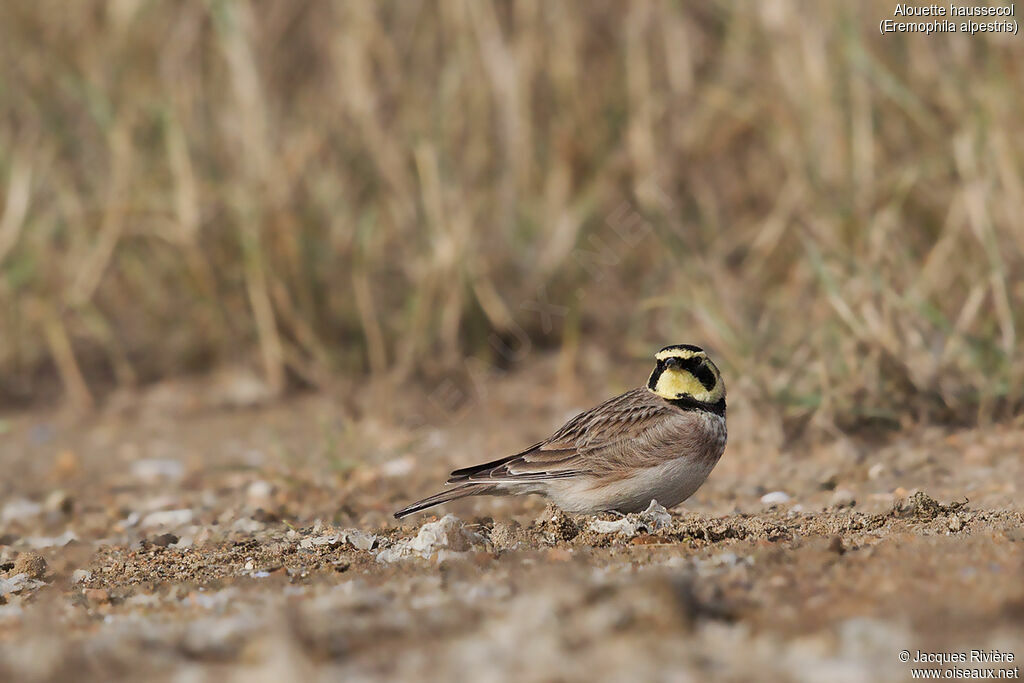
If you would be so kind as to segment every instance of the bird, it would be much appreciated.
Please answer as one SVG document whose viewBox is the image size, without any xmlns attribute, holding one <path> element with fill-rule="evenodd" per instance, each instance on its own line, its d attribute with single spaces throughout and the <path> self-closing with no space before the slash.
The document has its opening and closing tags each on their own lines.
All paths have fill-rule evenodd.
<svg viewBox="0 0 1024 683">
<path fill-rule="evenodd" d="M 446 483 L 454 486 L 409 505 L 394 513 L 396 520 L 446 502 L 470 496 L 541 494 L 567 513 L 593 514 L 608 511 L 622 513 L 643 511 L 653 499 L 668 509 L 688 499 L 704 482 L 724 452 L 727 440 L 725 387 L 720 371 L 702 348 L 688 343 L 663 347 L 654 356 L 656 364 L 646 385 L 629 390 L 573 417 L 548 438 L 514 454 L 496 460 L 453 471 Z"/>
</svg>

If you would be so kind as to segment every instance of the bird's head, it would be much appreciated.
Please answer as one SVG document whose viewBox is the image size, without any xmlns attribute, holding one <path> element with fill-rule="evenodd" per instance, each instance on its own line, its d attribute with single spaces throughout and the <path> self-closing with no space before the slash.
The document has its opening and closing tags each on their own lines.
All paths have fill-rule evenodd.
<svg viewBox="0 0 1024 683">
<path fill-rule="evenodd" d="M 650 391 L 667 400 L 691 402 L 709 407 L 721 405 L 724 409 L 725 387 L 719 370 L 700 347 L 688 344 L 665 346 L 655 356 L 657 364 L 651 375 L 647 386 Z"/>
</svg>

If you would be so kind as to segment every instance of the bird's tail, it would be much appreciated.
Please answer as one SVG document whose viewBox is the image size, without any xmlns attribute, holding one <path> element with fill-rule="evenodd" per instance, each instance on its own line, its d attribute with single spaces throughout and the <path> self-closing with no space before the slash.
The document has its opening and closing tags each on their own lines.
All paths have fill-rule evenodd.
<svg viewBox="0 0 1024 683">
<path fill-rule="evenodd" d="M 459 486 L 436 494 L 414 503 L 394 513 L 394 518 L 399 519 L 420 511 L 442 503 L 461 498 L 471 496 L 494 494 L 497 488 L 494 484 L 480 483 L 473 483 Z"/>
</svg>

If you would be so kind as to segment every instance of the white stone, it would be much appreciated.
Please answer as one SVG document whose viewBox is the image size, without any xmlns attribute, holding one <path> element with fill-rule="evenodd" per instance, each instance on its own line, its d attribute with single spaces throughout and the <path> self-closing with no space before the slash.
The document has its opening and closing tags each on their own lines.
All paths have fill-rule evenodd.
<svg viewBox="0 0 1024 683">
<path fill-rule="evenodd" d="M 377 541 L 376 535 L 371 533 L 355 529 L 350 529 L 343 532 L 343 536 L 349 545 L 358 550 L 362 550 L 367 551 L 373 548 Z"/>
<path fill-rule="evenodd" d="M 634 536 L 637 532 L 637 527 L 634 521 L 627 516 L 617 520 L 602 520 L 596 519 L 591 521 L 589 528 L 597 533 L 608 534 L 621 534 L 627 536 Z"/>
<path fill-rule="evenodd" d="M 184 478 L 184 466 L 180 461 L 166 458 L 150 458 L 135 461 L 131 466 L 131 470 L 134 477 L 148 483 L 156 483 L 164 480 L 176 482 Z"/>
<path fill-rule="evenodd" d="M 266 526 L 265 524 L 249 517 L 243 517 L 235 520 L 232 524 L 232 528 L 233 530 L 245 533 L 255 533 L 264 530 Z"/>
<path fill-rule="evenodd" d="M 275 487 L 271 483 L 264 480 L 256 480 L 249 484 L 247 491 L 247 496 L 250 501 L 263 502 L 270 500 L 275 492 Z"/>
<path fill-rule="evenodd" d="M 832 493 L 830 504 L 835 507 L 850 507 L 854 505 L 856 501 L 853 492 L 847 489 L 838 489 Z"/>
<path fill-rule="evenodd" d="M 791 499 L 789 495 L 782 491 L 775 491 L 765 494 L 760 498 L 760 502 L 765 505 L 773 505 L 784 504 L 790 501 Z"/>
<path fill-rule="evenodd" d="M 44 507 L 40 504 L 23 498 L 8 501 L 4 506 L 0 518 L 5 523 L 35 517 L 41 514 Z"/>
<path fill-rule="evenodd" d="M 376 559 L 380 562 L 393 562 L 412 557 L 429 558 L 436 554 L 439 561 L 445 558 L 468 550 L 472 544 L 482 542 L 480 536 L 465 529 L 462 521 L 453 515 L 448 514 L 436 522 L 424 524 L 414 539 L 400 541 L 378 553 Z"/>
<path fill-rule="evenodd" d="M 146 515 L 141 521 L 141 526 L 145 528 L 164 527 L 178 527 L 190 524 L 193 518 L 193 512 L 189 509 L 177 509 L 175 510 L 167 510 L 152 512 Z"/>
<path fill-rule="evenodd" d="M 41 581 L 30 579 L 26 573 L 20 573 L 7 578 L 0 578 L 0 597 L 12 593 L 18 593 L 24 590 L 31 590 L 46 585 Z"/>
<path fill-rule="evenodd" d="M 78 540 L 78 538 L 74 532 L 69 529 L 62 534 L 55 537 L 39 536 L 26 538 L 25 541 L 32 549 L 39 549 L 53 547 L 62 547 L 73 541 Z"/>
<path fill-rule="evenodd" d="M 598 533 L 607 533 L 620 534 L 630 537 L 640 533 L 647 533 L 658 530 L 671 524 L 671 517 L 667 510 L 654 499 L 642 513 L 632 513 L 618 520 L 591 520 L 590 529 Z"/>
</svg>

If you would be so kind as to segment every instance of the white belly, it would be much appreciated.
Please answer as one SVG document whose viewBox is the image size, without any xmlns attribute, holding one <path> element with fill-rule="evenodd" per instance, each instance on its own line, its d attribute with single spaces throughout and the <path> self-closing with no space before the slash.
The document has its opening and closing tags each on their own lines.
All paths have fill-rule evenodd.
<svg viewBox="0 0 1024 683">
<path fill-rule="evenodd" d="M 716 464 L 718 459 L 683 456 L 656 466 L 638 470 L 634 475 L 604 486 L 596 487 L 585 480 L 575 479 L 551 484 L 545 492 L 559 507 L 566 511 L 588 513 L 612 509 L 622 512 L 637 512 L 645 510 L 653 498 L 667 508 L 671 508 L 690 497 L 704 482 Z"/>
</svg>

